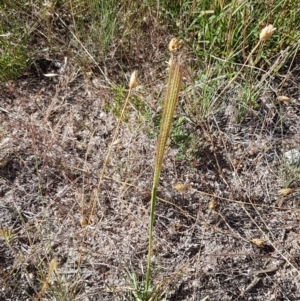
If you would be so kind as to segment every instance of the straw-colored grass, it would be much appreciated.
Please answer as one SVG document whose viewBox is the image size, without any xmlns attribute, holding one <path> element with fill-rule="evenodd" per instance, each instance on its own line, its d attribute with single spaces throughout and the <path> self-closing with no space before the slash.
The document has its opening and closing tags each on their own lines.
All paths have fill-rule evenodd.
<svg viewBox="0 0 300 301">
<path fill-rule="evenodd" d="M 179 42 L 173 38 L 169 45 L 169 49 L 172 53 L 172 56 L 169 64 L 170 64 L 169 74 L 167 86 L 167 90 L 164 104 L 162 117 L 160 127 L 160 131 L 158 140 L 157 147 L 156 159 L 154 168 L 153 183 L 151 194 L 150 213 L 149 230 L 148 241 L 149 239 L 148 248 L 148 260 L 146 274 L 146 278 L 145 289 L 147 293 L 149 291 L 151 266 L 152 246 L 153 229 L 155 208 L 156 200 L 156 196 L 162 164 L 166 145 L 169 138 L 175 107 L 177 102 L 178 94 L 180 90 L 181 86 L 182 75 L 181 66 L 181 62 L 179 62 L 173 57 L 173 53 L 177 50 L 178 45 L 175 45 Z"/>
</svg>

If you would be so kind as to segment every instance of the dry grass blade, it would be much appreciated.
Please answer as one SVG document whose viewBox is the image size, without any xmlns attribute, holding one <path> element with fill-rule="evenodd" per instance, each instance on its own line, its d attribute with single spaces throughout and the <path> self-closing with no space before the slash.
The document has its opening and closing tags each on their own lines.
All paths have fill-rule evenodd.
<svg viewBox="0 0 300 301">
<path fill-rule="evenodd" d="M 118 119 L 116 127 L 113 136 L 112 141 L 110 144 L 106 154 L 101 172 L 99 173 L 97 189 L 94 195 L 91 207 L 88 218 L 89 219 L 85 220 L 85 217 L 82 217 L 80 222 L 81 226 L 86 226 L 83 238 L 81 244 L 82 248 L 85 243 L 85 242 L 89 228 L 87 226 L 91 224 L 93 215 L 96 209 L 96 202 L 100 192 L 101 186 L 107 165 L 110 156 L 112 151 L 113 146 L 115 145 L 120 126 L 123 119 L 132 90 L 137 86 L 138 82 L 137 75 L 138 75 L 137 71 L 134 71 L 131 76 L 130 79 L 129 86 L 129 90 L 122 109 L 120 117 Z M 78 263 L 78 267 L 81 265 L 82 261 L 82 254 L 81 252 L 79 258 Z"/>
</svg>

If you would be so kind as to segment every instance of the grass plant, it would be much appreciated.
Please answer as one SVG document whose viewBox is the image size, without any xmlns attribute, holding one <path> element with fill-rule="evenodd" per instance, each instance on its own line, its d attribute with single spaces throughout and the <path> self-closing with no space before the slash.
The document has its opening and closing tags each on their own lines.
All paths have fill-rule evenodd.
<svg viewBox="0 0 300 301">
<path fill-rule="evenodd" d="M 194 105 L 188 109 L 195 112 L 199 118 L 213 114 L 229 95 L 224 93 L 227 89 L 235 91 L 234 82 L 238 85 L 240 89 L 251 87 L 251 82 L 259 81 L 260 73 L 272 66 L 268 58 L 280 57 L 280 50 L 289 47 L 288 56 L 292 56 L 296 51 L 299 34 L 300 22 L 294 13 L 297 9 L 295 1 L 275 1 L 270 3 L 239 1 L 216 1 L 194 1 L 190 5 L 185 1 L 179 8 L 180 12 L 177 16 L 176 23 L 183 39 L 198 59 L 196 64 L 200 70 L 195 76 L 196 83 L 203 85 L 202 69 L 205 76 L 204 87 L 210 82 L 208 89 L 200 90 L 202 94 L 198 101 L 194 97 Z M 239 120 L 243 120 L 242 116 L 256 104 L 260 91 L 251 88 L 252 97 L 236 106 L 235 110 Z M 274 28 L 279 28 L 280 32 L 274 34 L 273 39 L 264 43 L 256 42 L 260 31 L 269 24 L 273 24 Z M 277 71 L 274 68 L 273 72 L 268 72 L 269 76 L 275 75 Z M 259 89 L 263 89 L 266 83 L 262 82 Z M 217 93 L 214 85 L 223 92 Z M 204 93 L 213 88 L 213 93 Z M 285 56 L 280 63 L 287 61 Z"/>
<path fill-rule="evenodd" d="M 46 290 L 48 288 L 50 279 L 52 275 L 57 268 L 57 259 L 55 256 L 50 262 L 48 268 L 48 273 L 46 278 L 45 279 L 41 289 L 37 295 L 35 299 L 35 301 L 39 301 L 42 297 L 42 296 Z"/>
<path fill-rule="evenodd" d="M 150 287 L 151 259 L 152 255 L 152 245 L 153 233 L 154 217 L 156 200 L 156 196 L 157 190 L 166 144 L 169 137 L 172 122 L 175 108 L 177 102 L 178 94 L 180 90 L 181 86 L 182 74 L 180 63 L 172 56 L 170 62 L 170 67 L 166 94 L 162 116 L 160 127 L 160 131 L 157 145 L 157 149 L 154 173 L 153 178 L 153 184 L 151 193 L 150 210 L 149 228 L 148 241 L 148 258 L 146 274 L 145 287 L 145 291 L 148 292 Z M 178 46 L 177 43 L 179 42 L 175 39 L 172 39 L 169 45 L 169 50 L 172 52 L 176 51 Z"/>
<path fill-rule="evenodd" d="M 5 15 L 1 18 L 0 14 L 0 82 L 4 82 L 15 78 L 22 74 L 30 62 L 31 55 L 27 48 L 27 35 L 26 30 L 21 29 L 19 20 L 10 21 L 11 15 Z M 1 3 L 0 5 L 0 13 L 1 11 Z"/>
<path fill-rule="evenodd" d="M 85 226 L 91 224 L 93 215 L 95 211 L 97 199 L 99 195 L 101 186 L 104 176 L 106 168 L 110 155 L 118 134 L 119 132 L 120 125 L 123 120 L 129 99 L 133 89 L 137 87 L 138 81 L 137 77 L 138 75 L 137 71 L 134 71 L 131 75 L 129 83 L 129 90 L 121 112 L 113 135 L 112 142 L 111 142 L 106 155 L 103 165 L 102 169 L 99 175 L 97 189 L 95 194 L 93 200 L 90 211 L 87 217 L 86 216 L 82 216 L 81 220 L 81 224 Z M 82 239 L 82 243 L 83 245 L 87 234 L 87 230 L 84 237 L 83 241 Z M 79 263 L 81 264 L 81 259 L 80 257 Z"/>
<path fill-rule="evenodd" d="M 238 71 L 228 82 L 218 95 L 211 103 L 208 110 L 211 111 L 214 105 L 224 93 L 227 89 L 229 89 L 241 73 L 248 62 L 252 57 L 255 52 L 261 44 L 268 40 L 270 40 L 273 34 L 273 32 L 277 29 L 270 24 L 263 28 L 259 36 L 259 39 L 257 43 L 251 51 L 247 57 L 244 63 Z M 254 103 L 252 102 L 254 101 L 248 102 L 247 100 L 248 104 Z M 248 99 L 248 98 L 249 97 L 245 98 Z"/>
<path fill-rule="evenodd" d="M 103 0 L 99 1 L 91 0 L 85 0 L 83 1 L 79 1 L 69 2 L 69 9 L 71 13 L 74 29 L 74 33 L 79 41 L 81 41 L 86 49 L 94 56 L 99 56 L 103 57 L 105 55 L 112 38 L 114 37 L 117 24 L 118 6 L 119 1 L 111 1 Z M 89 18 L 89 25 L 87 28 L 87 18 Z M 88 30 L 88 36 L 86 33 Z"/>
</svg>

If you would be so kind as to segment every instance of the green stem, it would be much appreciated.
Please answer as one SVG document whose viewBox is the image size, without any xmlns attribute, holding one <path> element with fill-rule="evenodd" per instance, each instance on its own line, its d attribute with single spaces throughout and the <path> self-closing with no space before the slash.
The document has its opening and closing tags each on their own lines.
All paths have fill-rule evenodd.
<svg viewBox="0 0 300 301">
<path fill-rule="evenodd" d="M 152 250 L 153 227 L 154 221 L 154 216 L 156 200 L 157 184 L 158 183 L 154 183 L 152 188 L 151 195 L 151 199 L 150 218 L 149 224 L 148 243 L 148 257 L 146 275 L 146 284 L 145 291 L 147 292 L 149 291 L 150 279 L 151 264 Z"/>
</svg>

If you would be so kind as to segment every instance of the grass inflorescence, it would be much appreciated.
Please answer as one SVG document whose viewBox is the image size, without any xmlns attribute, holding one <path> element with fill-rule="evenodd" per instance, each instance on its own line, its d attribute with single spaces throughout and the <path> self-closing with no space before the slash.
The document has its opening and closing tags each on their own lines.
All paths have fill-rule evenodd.
<svg viewBox="0 0 300 301">
<path fill-rule="evenodd" d="M 156 160 L 155 163 L 153 181 L 153 185 L 151 193 L 149 231 L 148 240 L 149 238 L 148 249 L 148 260 L 146 273 L 145 288 L 146 292 L 148 292 L 150 284 L 151 261 L 152 251 L 152 241 L 153 233 L 154 217 L 156 200 L 156 196 L 159 180 L 166 144 L 169 137 L 175 108 L 177 101 L 179 91 L 181 87 L 181 83 L 182 73 L 180 63 L 172 56 L 169 63 L 170 67 L 166 94 L 160 126 L 160 131 L 157 146 Z M 176 45 L 178 42 L 174 37 L 169 44 L 169 50 L 172 52 L 176 51 L 178 46 Z"/>
</svg>

